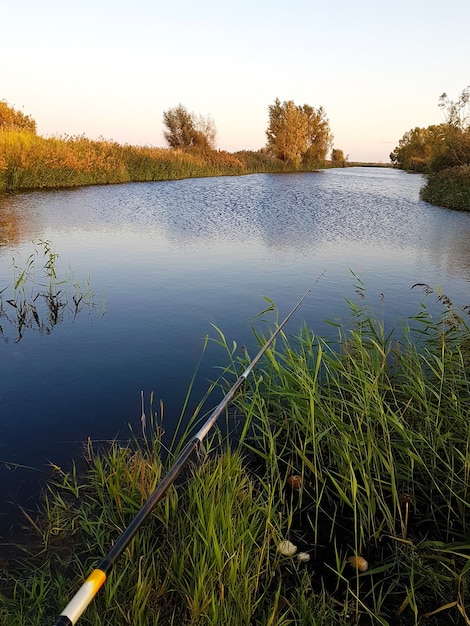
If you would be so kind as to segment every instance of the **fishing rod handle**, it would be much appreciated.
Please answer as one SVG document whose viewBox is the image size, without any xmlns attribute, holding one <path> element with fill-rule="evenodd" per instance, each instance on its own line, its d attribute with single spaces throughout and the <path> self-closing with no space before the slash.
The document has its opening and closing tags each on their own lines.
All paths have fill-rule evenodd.
<svg viewBox="0 0 470 626">
<path fill-rule="evenodd" d="M 98 566 L 89 576 L 60 615 L 54 626 L 74 626 L 106 580 L 107 575 L 117 559 L 122 553 L 130 542 L 144 521 L 148 517 L 158 501 L 162 498 L 173 481 L 180 472 L 185 463 L 200 442 L 197 437 L 193 437 L 151 495 L 105 557 Z"/>
<path fill-rule="evenodd" d="M 106 574 L 98 569 L 94 569 L 65 608 L 53 626 L 74 626 L 106 580 Z"/>
</svg>

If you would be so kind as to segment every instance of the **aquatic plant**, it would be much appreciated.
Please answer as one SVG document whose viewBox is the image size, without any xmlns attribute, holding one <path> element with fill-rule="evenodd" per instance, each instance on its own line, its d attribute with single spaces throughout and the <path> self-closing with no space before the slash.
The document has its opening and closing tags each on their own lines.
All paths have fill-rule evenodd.
<svg viewBox="0 0 470 626">
<path fill-rule="evenodd" d="M 70 270 L 59 278 L 57 272 L 57 260 L 59 255 L 54 251 L 50 241 L 39 240 L 33 243 L 33 250 L 23 261 L 19 254 L 13 253 L 11 263 L 12 272 L 11 281 L 6 286 L 0 285 L 0 337 L 6 341 L 10 339 L 8 328 L 14 329 L 14 340 L 17 344 L 24 336 L 27 329 L 35 329 L 42 334 L 49 334 L 63 319 L 66 311 L 74 318 L 85 307 L 90 311 L 97 307 L 93 301 L 94 296 L 88 279 L 82 286 Z"/>
</svg>

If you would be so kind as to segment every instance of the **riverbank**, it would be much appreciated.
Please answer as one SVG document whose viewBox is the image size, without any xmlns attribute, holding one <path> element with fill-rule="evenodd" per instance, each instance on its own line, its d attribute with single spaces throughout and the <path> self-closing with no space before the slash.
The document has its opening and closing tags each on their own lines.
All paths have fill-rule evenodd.
<svg viewBox="0 0 470 626">
<path fill-rule="evenodd" d="M 356 324 L 350 333 L 339 332 L 337 342 L 327 343 L 305 328 L 290 340 L 282 334 L 236 399 L 238 432 L 229 447 L 220 432 L 213 433 L 178 484 L 157 507 L 150 521 L 127 550 L 83 618 L 87 624 L 126 624 L 289 624 L 416 624 L 427 615 L 426 624 L 470 623 L 467 613 L 470 589 L 469 501 L 470 333 L 467 310 L 455 310 L 446 296 L 426 288 L 428 297 L 437 298 L 443 308 L 440 316 L 429 315 L 424 303 L 398 336 L 385 336 L 382 325 L 367 313 L 365 288 L 359 285 L 363 298 L 351 305 Z M 4 624 L 42 624 L 53 621 L 87 575 L 154 489 L 167 466 L 161 459 L 162 414 L 150 401 L 143 413 L 143 433 L 126 446 L 115 443 L 101 452 L 89 442 L 86 449 L 87 472 L 57 472 L 57 480 L 47 488 L 43 515 L 31 522 L 31 537 L 23 542 L 22 555 L 2 561 L 2 601 L 0 615 Z M 229 358 L 220 381 L 235 379 L 248 361 L 219 334 Z M 281 553 L 278 546 L 287 539 L 298 549 L 290 556 Z M 168 462 L 182 449 L 174 444 Z"/>
<path fill-rule="evenodd" d="M 420 195 L 422 199 L 435 205 L 458 210 L 470 211 L 470 165 L 463 165 L 461 166 L 448 168 L 438 172 L 428 174 L 426 184 L 422 189 Z"/>
<path fill-rule="evenodd" d="M 141 146 L 121 145 L 115 142 L 106 140 L 92 141 L 83 136 L 75 137 L 43 138 L 30 131 L 0 131 L 0 191 L 13 191 L 45 188 L 49 189 L 101 184 L 169 180 L 184 178 L 247 174 L 261 172 L 277 172 L 290 171 L 286 164 L 261 152 L 242 151 L 234 153 L 212 150 L 203 151 L 191 149 L 184 150 L 168 149 Z"/>
<path fill-rule="evenodd" d="M 295 167 L 273 157 L 268 156 L 265 151 L 239 151 L 234 153 L 218 150 L 155 148 L 157 147 L 123 145 L 107 140 L 94 141 L 83 136 L 71 137 L 44 138 L 31 131 L 0 131 L 0 192 L 63 188 L 102 184 L 172 180 L 187 178 L 242 175 L 257 173 L 275 173 L 305 171 L 302 167 Z M 391 167 L 386 164 L 362 163 L 345 163 L 344 166 Z M 331 162 L 325 162 L 324 167 L 331 167 Z"/>
</svg>

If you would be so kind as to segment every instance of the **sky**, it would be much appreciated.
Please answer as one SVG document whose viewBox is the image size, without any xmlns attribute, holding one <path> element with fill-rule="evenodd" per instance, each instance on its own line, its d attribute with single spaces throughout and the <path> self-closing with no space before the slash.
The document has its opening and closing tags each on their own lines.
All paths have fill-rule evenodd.
<svg viewBox="0 0 470 626">
<path fill-rule="evenodd" d="M 437 102 L 444 91 L 454 100 L 470 82 L 470 2 L 466 0 L 402 0 L 380 2 L 368 0 L 299 0 L 289 3 L 284 0 L 83 0 L 74 3 L 61 0 L 0 0 L 2 26 L 0 41 L 0 98 L 36 119 L 38 133 L 43 136 L 82 135 L 136 145 L 164 146 L 162 113 L 180 103 L 196 114 L 211 115 L 217 129 L 217 148 L 231 152 L 244 149 L 257 150 L 265 146 L 269 106 L 276 99 L 325 108 L 336 147 L 353 161 L 389 162 L 389 155 L 405 132 L 417 126 L 424 127 L 445 121 Z"/>
</svg>

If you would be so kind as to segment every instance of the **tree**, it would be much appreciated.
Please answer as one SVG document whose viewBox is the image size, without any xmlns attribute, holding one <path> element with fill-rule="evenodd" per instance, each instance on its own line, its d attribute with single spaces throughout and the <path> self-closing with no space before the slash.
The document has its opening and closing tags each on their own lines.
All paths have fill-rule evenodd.
<svg viewBox="0 0 470 626">
<path fill-rule="evenodd" d="M 330 130 L 329 123 L 324 110 L 321 106 L 316 110 L 309 105 L 304 105 L 302 109 L 307 118 L 308 132 L 307 149 L 303 157 L 303 164 L 307 166 L 314 167 L 322 166 L 326 159 L 327 154 L 332 147 L 333 137 Z"/>
<path fill-rule="evenodd" d="M 446 119 L 444 123 L 423 128 L 415 128 L 404 134 L 398 145 L 390 155 L 390 159 L 396 166 L 407 170 L 423 172 L 436 172 L 451 167 L 468 164 L 470 163 L 470 86 L 462 91 L 457 101 L 451 101 L 444 92 L 439 99 L 439 107 L 444 111 Z"/>
<path fill-rule="evenodd" d="M 402 169 L 420 172 L 426 171 L 429 167 L 431 156 L 431 143 L 429 139 L 430 129 L 416 127 L 405 133 L 399 142 L 398 146 L 390 154 L 390 159 L 393 164 Z"/>
<path fill-rule="evenodd" d="M 28 131 L 36 134 L 36 121 L 30 116 L 25 114 L 20 111 L 16 110 L 12 107 L 4 100 L 0 100 L 0 130 L 19 130 Z"/>
<path fill-rule="evenodd" d="M 390 160 L 395 166 L 409 171 L 424 172 L 434 172 L 454 166 L 470 163 L 470 129 L 462 130 L 450 124 L 442 124 L 421 128 L 417 127 L 405 133 L 400 140 L 398 145 L 390 154 Z"/>
<path fill-rule="evenodd" d="M 347 155 L 345 158 L 343 150 L 339 149 L 332 149 L 331 154 L 331 163 L 333 167 L 345 167 L 348 159 Z"/>
<path fill-rule="evenodd" d="M 210 115 L 204 116 L 202 115 L 194 116 L 195 129 L 194 144 L 195 145 L 202 148 L 214 149 L 216 144 L 216 138 L 217 132 L 214 120 Z"/>
<path fill-rule="evenodd" d="M 470 86 L 467 86 L 460 94 L 456 101 L 450 100 L 446 93 L 441 94 L 439 101 L 439 107 L 444 111 L 446 119 L 445 125 L 446 129 L 445 143 L 447 148 L 445 154 L 443 155 L 433 163 L 433 171 L 438 171 L 447 167 L 470 164 Z"/>
<path fill-rule="evenodd" d="M 269 124 L 266 132 L 267 138 L 267 148 L 269 153 L 273 156 L 285 162 L 291 163 L 298 166 L 307 148 L 308 136 L 308 123 L 306 117 L 299 106 L 295 105 L 293 101 L 285 101 L 281 104 L 280 100 L 277 97 L 274 104 L 269 106 L 268 110 L 269 114 Z"/>
<path fill-rule="evenodd" d="M 177 106 L 169 109 L 163 113 L 163 121 L 167 130 L 163 134 L 170 147 L 177 148 L 186 148 L 195 147 L 201 149 L 214 149 L 217 131 L 214 122 L 210 116 L 195 115 L 194 113 L 190 113 L 181 103 Z"/>
<path fill-rule="evenodd" d="M 332 138 L 328 121 L 321 106 L 317 111 L 309 105 L 297 106 L 292 100 L 281 103 L 277 97 L 275 103 L 268 108 L 269 118 L 268 128 L 266 132 L 267 138 L 267 150 L 269 154 L 281 160 L 297 167 L 301 164 L 308 166 L 317 166 L 323 163 L 331 143 Z"/>
<path fill-rule="evenodd" d="M 464 131 L 470 126 L 470 86 L 467 86 L 461 93 L 456 101 L 451 101 L 445 92 L 440 96 L 439 103 L 439 107 L 444 110 L 446 117 L 446 123 L 449 125 Z"/>
<path fill-rule="evenodd" d="M 163 113 L 163 122 L 167 129 L 164 133 L 164 137 L 170 147 L 177 148 L 184 148 L 190 146 L 192 143 L 194 131 L 194 121 L 192 116 L 181 103 L 177 107 L 171 108 Z"/>
</svg>

